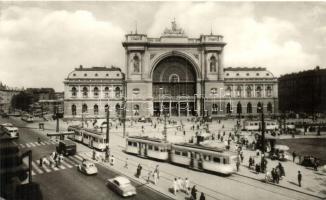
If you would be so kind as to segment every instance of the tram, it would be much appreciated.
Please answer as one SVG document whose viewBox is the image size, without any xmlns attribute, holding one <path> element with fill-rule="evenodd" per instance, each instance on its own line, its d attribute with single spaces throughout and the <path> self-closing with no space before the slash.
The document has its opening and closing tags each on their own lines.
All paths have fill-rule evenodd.
<svg viewBox="0 0 326 200">
<path fill-rule="evenodd" d="M 72 131 L 75 133 L 70 135 L 69 134 L 68 138 L 74 141 L 82 143 L 92 148 L 102 151 L 104 151 L 106 147 L 106 135 L 94 129 L 90 129 L 82 128 L 82 127 L 78 125 L 68 126 L 68 131 Z"/>
<path fill-rule="evenodd" d="M 67 130 L 69 131 L 73 131 L 75 133 L 71 135 L 68 135 L 68 138 L 74 141 L 81 142 L 82 142 L 82 137 L 83 139 L 82 132 L 82 127 L 79 125 L 71 125 L 70 127 L 69 125 Z"/>
<path fill-rule="evenodd" d="M 223 149 L 216 148 L 193 144 L 188 143 L 176 144 L 167 143 L 162 140 L 153 138 L 136 136 L 131 136 L 126 139 L 126 145 L 125 152 L 131 154 L 146 158 L 158 160 L 181 166 L 190 168 L 196 170 L 215 172 L 221 174 L 226 175 L 230 175 L 236 172 L 236 161 L 237 157 L 236 153 L 228 152 Z"/>
<path fill-rule="evenodd" d="M 236 161 L 237 157 L 236 153 L 229 152 L 222 149 L 209 147 L 194 144 L 186 143 L 183 144 L 172 144 L 171 149 L 171 157 L 170 162 L 192 168 L 192 169 L 208 171 L 214 172 L 226 175 L 230 175 L 236 172 Z"/>
<path fill-rule="evenodd" d="M 106 149 L 106 134 L 104 134 L 96 130 L 90 129 L 83 129 L 81 130 L 82 134 L 82 139 L 81 143 L 82 143 L 90 147 L 90 148 L 94 148 L 98 150 L 103 151 Z"/>
<path fill-rule="evenodd" d="M 146 157 L 159 160 L 164 161 L 168 160 L 169 156 L 168 150 L 170 149 L 170 144 L 166 143 L 162 140 L 153 138 L 136 136 L 131 136 L 126 139 L 127 140 L 126 151 L 128 153 L 137 155 L 142 157 Z"/>
<path fill-rule="evenodd" d="M 259 131 L 261 128 L 261 121 L 259 120 L 245 120 L 243 123 L 243 130 L 250 131 Z M 277 121 L 275 120 L 265 120 L 265 130 L 270 130 L 270 131 L 279 129 L 279 125 Z"/>
</svg>

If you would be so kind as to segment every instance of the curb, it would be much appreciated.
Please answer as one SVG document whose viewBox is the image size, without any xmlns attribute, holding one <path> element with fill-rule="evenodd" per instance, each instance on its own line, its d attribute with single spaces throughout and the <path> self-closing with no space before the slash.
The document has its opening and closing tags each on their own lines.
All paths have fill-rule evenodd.
<svg viewBox="0 0 326 200">
<path fill-rule="evenodd" d="M 275 184 L 268 182 L 264 182 L 264 183 L 272 185 L 286 189 L 294 191 L 300 193 L 310 196 L 322 199 L 326 199 L 325 197 L 321 197 L 314 194 L 312 194 L 298 190 L 284 186 Z M 262 182 L 260 181 L 262 180 L 260 180 L 256 178 L 251 177 L 246 175 L 241 175 L 243 174 L 236 173 L 236 175 L 240 176 L 254 180 Z"/>
</svg>

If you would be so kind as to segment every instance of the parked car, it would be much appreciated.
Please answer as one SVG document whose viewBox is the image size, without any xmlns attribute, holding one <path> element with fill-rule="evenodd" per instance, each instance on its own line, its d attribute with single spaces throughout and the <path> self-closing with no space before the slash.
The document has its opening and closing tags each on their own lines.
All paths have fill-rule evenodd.
<svg viewBox="0 0 326 200">
<path fill-rule="evenodd" d="M 117 177 L 109 179 L 107 179 L 107 186 L 111 189 L 116 192 L 120 195 L 124 197 L 136 195 L 137 194 L 136 189 L 131 183 L 129 179 L 125 177 L 121 176 L 117 176 Z"/>
<path fill-rule="evenodd" d="M 4 113 L 1 114 L 2 118 L 9 118 L 9 115 L 8 114 L 4 112 Z"/>
<path fill-rule="evenodd" d="M 98 173 L 98 170 L 95 164 L 92 162 L 88 160 L 83 161 L 81 164 L 80 163 L 77 167 L 78 170 L 83 173 L 87 175 L 94 175 Z"/>
<path fill-rule="evenodd" d="M 311 156 L 302 156 L 304 157 L 300 160 L 300 164 L 303 166 L 308 167 L 314 167 L 316 160 L 317 162 L 318 163 L 319 163 L 319 159 L 315 157 Z"/>
</svg>

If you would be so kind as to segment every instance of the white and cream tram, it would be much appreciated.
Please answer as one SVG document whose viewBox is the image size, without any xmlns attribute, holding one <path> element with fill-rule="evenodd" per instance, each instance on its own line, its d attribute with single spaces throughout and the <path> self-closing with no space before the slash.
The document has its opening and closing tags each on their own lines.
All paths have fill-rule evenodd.
<svg viewBox="0 0 326 200">
<path fill-rule="evenodd" d="M 261 126 L 261 121 L 259 120 L 245 120 L 243 123 L 243 130 L 250 131 L 256 131 L 260 130 Z M 275 120 L 265 120 L 265 130 L 275 130 L 279 129 L 279 125 L 277 121 Z"/>
<path fill-rule="evenodd" d="M 71 135 L 68 135 L 68 138 L 74 141 L 81 142 L 82 142 L 82 137 L 83 139 L 82 132 L 82 127 L 79 125 L 71 125 L 70 127 L 69 125 L 67 130 L 69 131 L 73 131 L 75 133 Z"/>
<path fill-rule="evenodd" d="M 168 161 L 169 157 L 169 151 L 170 145 L 169 143 L 165 143 L 163 140 L 154 138 L 135 136 L 131 136 L 126 139 L 126 147 L 125 151 L 128 153 L 137 155 L 143 157 L 160 160 L 163 161 Z"/>
<path fill-rule="evenodd" d="M 176 164 L 186 166 L 196 170 L 204 170 L 214 172 L 225 175 L 230 175 L 236 172 L 236 163 L 237 155 L 234 153 L 222 150 L 217 148 L 207 147 L 199 145 L 187 143 L 182 144 L 171 144 L 171 151 L 170 162 Z"/>
<path fill-rule="evenodd" d="M 96 130 L 88 129 L 82 129 L 81 132 L 82 136 L 82 140 L 81 142 L 86 145 L 90 147 L 90 148 L 94 148 L 98 150 L 103 151 L 106 149 L 106 134 L 104 134 Z"/>
</svg>

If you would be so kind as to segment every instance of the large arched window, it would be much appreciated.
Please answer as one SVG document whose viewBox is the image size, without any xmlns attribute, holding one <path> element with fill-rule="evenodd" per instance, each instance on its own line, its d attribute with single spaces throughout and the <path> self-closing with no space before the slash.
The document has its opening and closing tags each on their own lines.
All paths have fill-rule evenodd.
<svg viewBox="0 0 326 200">
<path fill-rule="evenodd" d="M 77 91 L 76 87 L 72 87 L 71 91 L 72 93 L 72 97 L 76 97 L 77 95 Z"/>
<path fill-rule="evenodd" d="M 242 112 L 242 106 L 240 102 L 238 102 L 237 107 L 237 114 L 243 113 Z"/>
<path fill-rule="evenodd" d="M 140 71 L 140 60 L 138 56 L 136 55 L 134 55 L 133 59 L 133 63 L 134 71 L 135 73 L 139 73 Z"/>
<path fill-rule="evenodd" d="M 241 86 L 237 86 L 236 93 L 236 94 L 237 97 L 241 97 L 242 93 L 242 89 Z"/>
<path fill-rule="evenodd" d="M 88 111 L 88 109 L 87 104 L 83 104 L 82 107 L 82 113 L 87 113 Z"/>
<path fill-rule="evenodd" d="M 252 104 L 249 102 L 247 105 L 247 113 L 251 114 L 252 112 Z"/>
<path fill-rule="evenodd" d="M 271 86 L 267 86 L 266 91 L 266 93 L 267 97 L 271 97 L 272 95 L 272 87 Z"/>
<path fill-rule="evenodd" d="M 84 98 L 88 97 L 88 89 L 85 85 L 85 88 L 84 86 L 82 90 L 83 92 L 83 96 Z"/>
<path fill-rule="evenodd" d="M 215 56 L 213 54 L 210 58 L 210 72 L 216 72 L 216 61 L 217 61 Z"/>
<path fill-rule="evenodd" d="M 94 106 L 94 115 L 98 115 L 99 111 L 98 106 L 96 103 Z"/>
<path fill-rule="evenodd" d="M 115 111 L 117 115 L 120 115 L 121 108 L 120 110 L 121 107 L 119 103 L 117 105 L 116 103 L 115 110 Z"/>
<path fill-rule="evenodd" d="M 257 86 L 256 89 L 256 97 L 262 97 L 262 91 L 261 86 Z"/>
<path fill-rule="evenodd" d="M 134 115 L 137 116 L 139 115 L 139 109 L 140 109 L 139 105 L 135 104 L 137 105 L 134 105 L 133 112 L 134 110 Z"/>
<path fill-rule="evenodd" d="M 227 108 L 226 109 L 228 114 L 230 114 L 232 112 L 231 108 L 231 104 L 229 103 L 227 103 Z"/>
<path fill-rule="evenodd" d="M 121 91 L 119 87 L 116 87 L 115 90 L 115 96 L 116 98 L 120 98 L 120 91 Z"/>
<path fill-rule="evenodd" d="M 246 91 L 246 95 L 247 97 L 251 97 L 252 95 L 252 90 L 251 86 L 247 86 Z"/>
<path fill-rule="evenodd" d="M 97 97 L 99 96 L 99 91 L 98 87 L 94 87 L 93 93 L 94 91 L 94 96 Z"/>
<path fill-rule="evenodd" d="M 267 112 L 272 113 L 273 111 L 273 107 L 271 102 L 270 101 L 267 105 Z"/>
<path fill-rule="evenodd" d="M 72 115 L 75 116 L 77 114 L 76 109 L 76 105 L 74 103 L 71 107 Z"/>
<path fill-rule="evenodd" d="M 104 90 L 105 99 L 106 98 L 110 97 L 109 96 L 109 87 L 105 87 Z"/>
<path fill-rule="evenodd" d="M 218 114 L 218 105 L 216 104 L 212 104 L 212 114 Z"/>
<path fill-rule="evenodd" d="M 260 102 L 258 102 L 257 107 L 257 113 L 261 113 L 263 110 L 263 104 Z"/>
<path fill-rule="evenodd" d="M 231 97 L 231 93 L 232 91 L 231 86 L 227 86 L 226 91 L 226 95 L 225 93 L 226 97 Z"/>
</svg>

